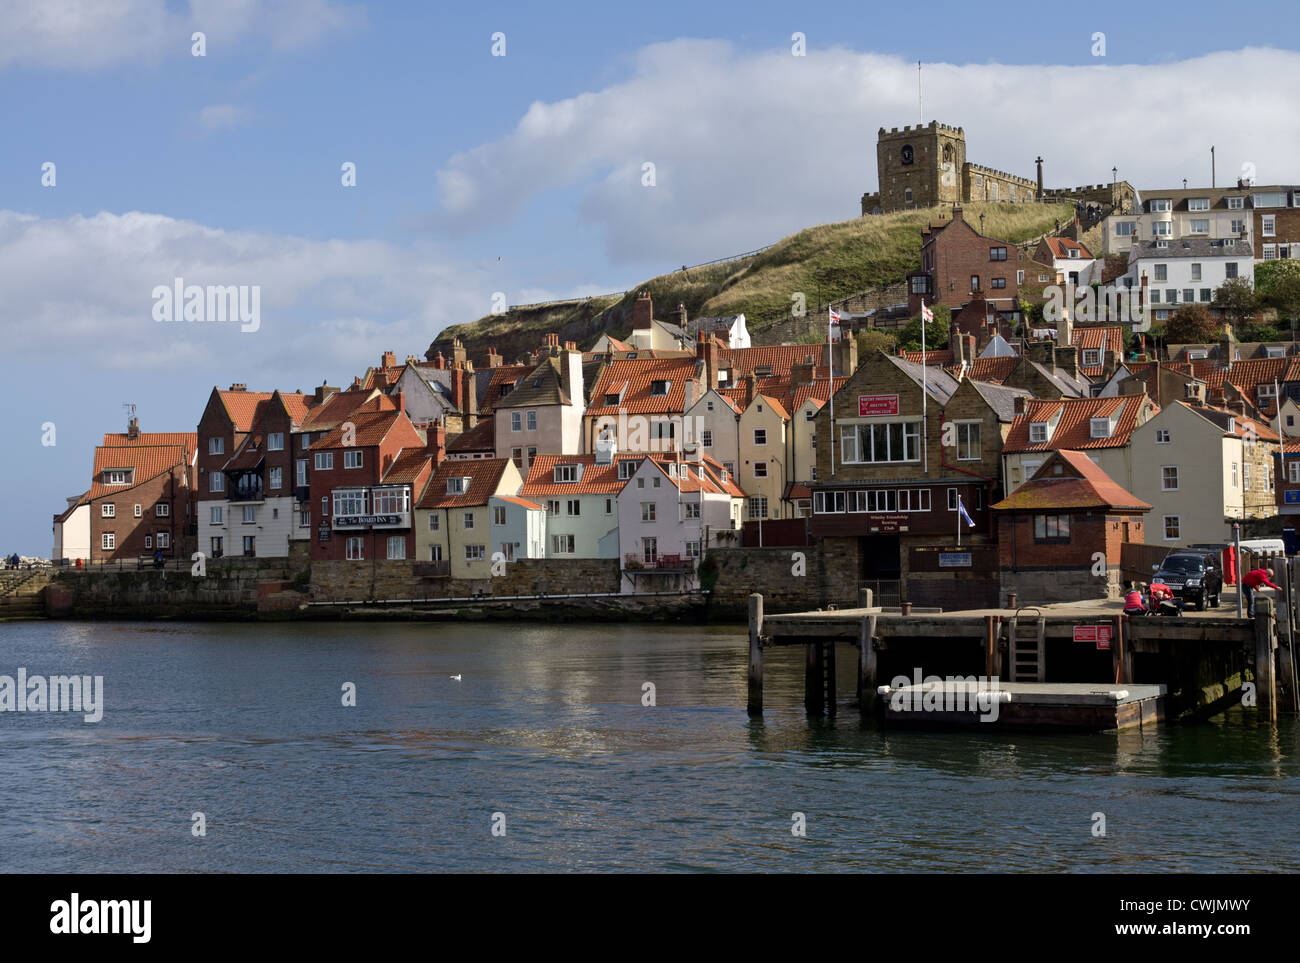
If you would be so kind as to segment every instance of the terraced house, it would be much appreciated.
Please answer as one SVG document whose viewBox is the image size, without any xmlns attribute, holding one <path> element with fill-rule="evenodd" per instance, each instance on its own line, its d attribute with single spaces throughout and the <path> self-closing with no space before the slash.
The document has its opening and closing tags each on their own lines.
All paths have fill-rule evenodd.
<svg viewBox="0 0 1300 963">
<path fill-rule="evenodd" d="M 440 566 L 434 571 L 455 578 L 489 578 L 491 573 L 494 538 L 493 497 L 518 495 L 522 481 L 519 471 L 508 457 L 487 459 L 443 461 L 430 479 L 419 500 L 416 512 L 416 551 L 418 560 Z M 509 525 L 497 525 L 501 530 Z"/>
<path fill-rule="evenodd" d="M 320 512 L 311 546 L 312 559 L 344 559 L 352 561 L 411 559 L 416 549 L 414 537 L 414 505 L 428 477 L 432 461 L 441 461 L 438 432 L 428 434 L 431 451 L 402 410 L 387 409 L 378 397 L 352 411 L 345 422 L 311 443 L 310 498 Z"/>
<path fill-rule="evenodd" d="M 925 366 L 879 352 L 867 360 L 817 416 L 817 480 L 812 483 L 812 535 L 822 537 L 827 551 L 859 560 L 861 578 L 895 583 L 909 577 L 908 597 L 923 604 L 951 604 L 957 600 L 990 604 L 996 599 L 996 579 L 980 579 L 975 557 L 959 559 L 967 570 L 959 580 L 938 570 L 937 554 L 955 547 L 961 507 L 968 513 L 975 527 L 960 522 L 961 541 L 970 550 L 987 545 L 992 534 L 986 506 L 1000 496 L 999 471 L 1004 429 L 1014 418 L 1015 406 L 1028 398 L 1027 391 L 955 378 L 938 366 Z"/>
<path fill-rule="evenodd" d="M 717 543 L 720 533 L 737 532 L 741 526 L 740 513 L 744 494 L 725 469 L 707 457 L 697 463 L 659 454 L 638 458 L 618 494 L 618 534 L 622 568 L 623 592 L 672 591 L 698 588 L 697 567 L 706 547 Z"/>
<path fill-rule="evenodd" d="M 544 507 L 546 534 L 545 542 L 546 558 L 617 558 L 619 553 L 618 512 L 618 495 L 642 459 L 641 455 L 616 455 L 608 448 L 601 454 L 565 455 L 540 455 L 533 461 L 519 495 Z"/>
<path fill-rule="evenodd" d="M 240 382 L 223 391 L 214 387 L 197 426 L 198 441 L 196 506 L 198 545 L 210 558 L 233 554 L 256 556 L 285 556 L 294 533 L 298 501 L 295 497 L 295 471 L 291 441 L 294 433 L 329 387 L 323 385 L 314 396 L 296 392 L 251 392 Z"/>
<path fill-rule="evenodd" d="M 510 458 L 522 475 L 526 475 L 533 458 L 540 454 L 576 454 L 583 451 L 584 390 L 582 356 L 570 341 L 561 352 L 553 335 L 550 348 L 556 353 L 544 358 L 515 384 L 514 388 L 495 403 L 493 417 L 496 458 Z"/>
<path fill-rule="evenodd" d="M 95 449 L 91 487 L 81 500 L 89 506 L 89 563 L 151 557 L 159 549 L 169 558 L 187 554 L 192 548 L 192 489 L 196 460 L 197 439 L 194 433 L 141 433 L 136 417 L 131 416 L 126 433 L 105 433 L 102 444 Z"/>
</svg>

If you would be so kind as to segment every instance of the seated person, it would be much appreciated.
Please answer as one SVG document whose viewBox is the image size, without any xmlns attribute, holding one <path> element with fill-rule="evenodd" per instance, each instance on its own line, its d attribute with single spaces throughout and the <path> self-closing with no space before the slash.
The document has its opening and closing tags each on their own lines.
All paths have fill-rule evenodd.
<svg viewBox="0 0 1300 963">
<path fill-rule="evenodd" d="M 1145 615 L 1148 611 L 1141 592 L 1139 592 L 1132 581 L 1127 584 L 1127 591 L 1124 598 L 1124 615 Z"/>
</svg>

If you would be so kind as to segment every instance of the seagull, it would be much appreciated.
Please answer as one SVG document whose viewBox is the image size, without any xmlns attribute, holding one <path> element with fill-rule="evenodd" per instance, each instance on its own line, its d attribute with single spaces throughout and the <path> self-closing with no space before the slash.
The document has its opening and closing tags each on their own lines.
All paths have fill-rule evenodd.
<svg viewBox="0 0 1300 963">
<path fill-rule="evenodd" d="M 450 679 L 458 682 L 462 680 L 462 674 L 458 674 L 449 677 Z"/>
</svg>

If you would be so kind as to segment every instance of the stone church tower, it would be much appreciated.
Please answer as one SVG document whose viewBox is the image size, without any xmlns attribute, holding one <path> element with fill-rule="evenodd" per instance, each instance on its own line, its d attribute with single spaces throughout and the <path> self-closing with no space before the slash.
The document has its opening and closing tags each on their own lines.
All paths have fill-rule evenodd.
<svg viewBox="0 0 1300 963">
<path fill-rule="evenodd" d="M 929 125 L 879 130 L 877 148 L 879 191 L 862 197 L 862 213 L 866 214 L 953 204 L 963 201 L 963 173 L 966 162 L 966 144 L 963 129 L 931 121 Z"/>
</svg>

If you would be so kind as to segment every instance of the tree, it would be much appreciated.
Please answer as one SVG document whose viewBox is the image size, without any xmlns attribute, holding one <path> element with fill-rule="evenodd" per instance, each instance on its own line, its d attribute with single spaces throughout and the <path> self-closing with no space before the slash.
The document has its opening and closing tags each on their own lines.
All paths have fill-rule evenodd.
<svg viewBox="0 0 1300 963">
<path fill-rule="evenodd" d="M 1242 278 L 1233 278 L 1224 281 L 1214 292 L 1214 303 L 1223 313 L 1225 318 L 1235 324 L 1245 319 L 1253 317 L 1258 307 L 1258 298 L 1250 283 Z"/>
<path fill-rule="evenodd" d="M 1218 332 L 1217 324 L 1209 317 L 1207 308 L 1200 304 L 1185 304 L 1172 315 L 1165 326 L 1165 335 L 1166 343 L 1179 344 L 1189 344 L 1206 343 L 1217 340 Z"/>
<path fill-rule="evenodd" d="M 874 328 L 863 328 L 856 337 L 859 358 L 863 359 L 877 351 L 892 353 L 897 345 L 897 339 L 893 334 Z"/>
<path fill-rule="evenodd" d="M 925 326 L 925 339 L 927 351 L 946 348 L 949 342 L 949 331 L 951 319 L 951 310 L 943 305 L 933 305 L 934 320 Z M 898 347 L 907 350 L 921 350 L 921 330 L 922 324 L 920 316 L 915 316 L 899 331 L 897 339 Z"/>
<path fill-rule="evenodd" d="M 1300 260 L 1284 259 L 1262 262 L 1255 270 L 1256 284 L 1256 293 L 1261 303 L 1277 309 L 1280 321 L 1300 318 Z"/>
</svg>

